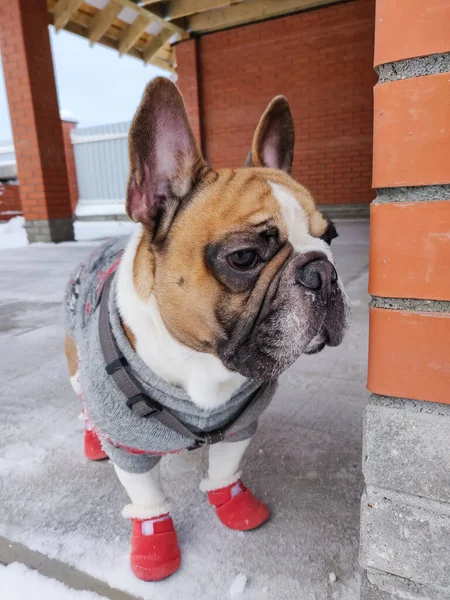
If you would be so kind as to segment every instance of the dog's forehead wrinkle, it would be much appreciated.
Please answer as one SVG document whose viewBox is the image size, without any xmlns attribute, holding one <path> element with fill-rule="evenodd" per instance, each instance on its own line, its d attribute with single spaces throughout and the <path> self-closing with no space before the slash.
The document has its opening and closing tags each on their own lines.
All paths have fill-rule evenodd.
<svg viewBox="0 0 450 600">
<path fill-rule="evenodd" d="M 296 251 L 304 254 L 309 251 L 315 251 L 319 250 L 324 253 L 329 260 L 334 264 L 333 256 L 328 245 L 321 239 L 310 234 L 309 227 L 309 216 L 300 203 L 292 191 L 286 186 L 270 181 L 269 183 L 272 189 L 274 196 L 277 201 L 288 232 L 288 239 Z"/>
<path fill-rule="evenodd" d="M 307 216 L 294 195 L 287 187 L 273 182 L 269 182 L 275 197 L 280 207 L 281 213 L 287 228 L 289 240 L 296 250 L 298 245 L 304 245 L 307 235 L 309 238 L 308 223 Z"/>
</svg>

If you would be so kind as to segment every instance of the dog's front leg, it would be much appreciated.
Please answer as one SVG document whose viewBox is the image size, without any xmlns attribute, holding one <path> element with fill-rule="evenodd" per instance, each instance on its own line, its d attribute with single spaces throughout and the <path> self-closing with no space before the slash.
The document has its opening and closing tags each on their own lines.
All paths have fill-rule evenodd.
<svg viewBox="0 0 450 600">
<path fill-rule="evenodd" d="M 240 477 L 240 464 L 244 454 L 250 442 L 250 438 L 236 442 L 220 442 L 211 446 L 209 450 L 209 462 L 208 477 L 202 480 L 200 487 L 202 491 L 207 492 L 209 501 L 216 508 L 216 512 L 221 522 L 229 528 L 242 531 L 256 528 L 266 521 L 270 515 L 268 507 L 257 499 L 242 483 Z"/>
<path fill-rule="evenodd" d="M 228 486 L 237 482 L 240 477 L 240 465 L 246 450 L 250 444 L 251 438 L 239 441 L 233 442 L 224 441 L 214 444 L 209 447 L 209 460 L 208 477 L 202 480 L 200 487 L 201 491 L 208 492 Z"/>
<path fill-rule="evenodd" d="M 130 559 L 132 569 L 136 576 L 147 581 L 156 581 L 166 578 L 178 569 L 181 561 L 177 537 L 171 516 L 168 502 L 160 481 L 159 461 L 151 470 L 143 473 L 134 473 L 128 472 L 115 465 L 116 473 L 132 502 L 123 509 L 123 516 L 130 518 L 132 522 L 131 553 Z"/>
<path fill-rule="evenodd" d="M 150 470 L 143 473 L 134 473 L 126 471 L 114 464 L 114 467 L 119 480 L 125 489 L 132 503 L 124 507 L 123 516 L 134 519 L 147 519 L 157 517 L 169 512 L 169 508 L 166 496 L 160 481 L 160 467 L 159 462 Z"/>
</svg>

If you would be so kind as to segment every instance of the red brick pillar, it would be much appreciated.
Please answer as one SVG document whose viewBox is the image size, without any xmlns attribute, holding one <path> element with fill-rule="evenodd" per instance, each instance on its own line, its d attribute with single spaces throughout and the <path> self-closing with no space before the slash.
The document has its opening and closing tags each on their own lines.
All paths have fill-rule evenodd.
<svg viewBox="0 0 450 600">
<path fill-rule="evenodd" d="M 70 201 L 72 212 L 75 213 L 76 208 L 78 201 L 78 190 L 76 170 L 75 160 L 73 146 L 71 139 L 71 131 L 77 127 L 77 120 L 62 119 L 62 126 L 63 136 L 67 170 L 70 194 Z"/>
<path fill-rule="evenodd" d="M 48 27 L 48 13 L 46 0 L 0 0 L 0 45 L 14 140 L 23 213 L 25 217 L 29 241 L 60 241 L 73 239 L 72 212 L 61 122 L 59 112 Z"/>
<path fill-rule="evenodd" d="M 0 221 L 7 221 L 14 217 L 22 214 L 20 198 L 20 190 L 18 185 L 4 184 L 0 183 Z"/>
<path fill-rule="evenodd" d="M 178 81 L 178 86 L 183 96 L 186 105 L 188 117 L 192 127 L 195 136 L 201 148 L 202 144 L 201 123 L 201 88 L 199 63 L 200 57 L 200 40 L 196 39 L 192 39 L 187 41 L 182 42 L 176 46 L 176 50 Z"/>
<path fill-rule="evenodd" d="M 363 600 L 396 600 L 409 597 L 439 600 L 449 597 L 450 583 L 449 549 L 450 543 L 450 300 L 450 0 L 377 0 L 375 47 L 375 64 L 379 77 L 374 96 L 373 187 L 377 188 L 377 198 L 371 205 L 370 291 L 371 295 L 368 387 L 372 394 L 365 413 L 363 466 L 366 488 L 362 501 L 361 528 L 361 562 L 366 571 L 362 588 Z"/>
</svg>

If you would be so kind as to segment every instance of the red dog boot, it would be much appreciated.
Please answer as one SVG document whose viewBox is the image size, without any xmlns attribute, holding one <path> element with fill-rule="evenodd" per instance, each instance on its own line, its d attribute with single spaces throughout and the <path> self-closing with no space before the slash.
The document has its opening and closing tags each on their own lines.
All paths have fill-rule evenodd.
<svg viewBox="0 0 450 600">
<path fill-rule="evenodd" d="M 227 487 L 214 490 L 208 492 L 208 498 L 210 503 L 215 506 L 217 515 L 222 523 L 228 527 L 235 530 L 243 531 L 255 529 L 264 523 L 270 517 L 270 512 L 267 506 L 256 498 L 253 495 L 243 484 L 240 479 Z"/>
<path fill-rule="evenodd" d="M 178 570 L 181 560 L 181 555 L 173 522 L 170 514 L 167 513 L 158 517 L 143 520 L 132 518 L 131 556 L 130 557 L 131 567 L 135 575 L 140 579 L 146 581 L 158 581 L 166 578 Z"/>
<path fill-rule="evenodd" d="M 84 445 L 84 451 L 86 458 L 93 461 L 97 461 L 102 460 L 108 458 L 101 445 L 101 443 L 91 424 L 87 421 L 85 422 Z"/>
</svg>

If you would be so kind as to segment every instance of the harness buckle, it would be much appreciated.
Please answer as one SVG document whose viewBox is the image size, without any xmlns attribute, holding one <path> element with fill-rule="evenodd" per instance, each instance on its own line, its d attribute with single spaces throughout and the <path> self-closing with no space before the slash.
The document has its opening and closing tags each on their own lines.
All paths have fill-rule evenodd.
<svg viewBox="0 0 450 600">
<path fill-rule="evenodd" d="M 224 433 L 220 430 L 220 429 L 209 432 L 205 432 L 204 434 L 206 438 L 206 443 L 209 445 L 215 444 L 224 441 L 225 437 Z"/>
<path fill-rule="evenodd" d="M 117 371 L 123 367 L 126 367 L 128 364 L 126 358 L 122 355 L 116 359 L 107 365 L 106 365 L 105 369 L 108 374 L 108 375 L 112 375 Z"/>
<path fill-rule="evenodd" d="M 201 447 L 205 445 L 211 445 L 225 440 L 225 434 L 220 430 L 215 430 L 210 432 L 205 432 L 201 435 L 205 436 L 202 438 L 197 438 L 195 442 L 192 446 L 187 449 L 189 450 L 194 450 Z"/>
<path fill-rule="evenodd" d="M 159 403 L 148 396 L 144 393 L 140 393 L 128 399 L 127 399 L 126 403 L 129 408 L 140 416 L 145 417 L 150 417 L 163 410 L 163 407 Z"/>
<path fill-rule="evenodd" d="M 193 445 L 187 448 L 188 452 L 189 451 L 195 450 L 202 447 L 206 444 L 206 440 L 200 439 L 196 439 Z"/>
</svg>

